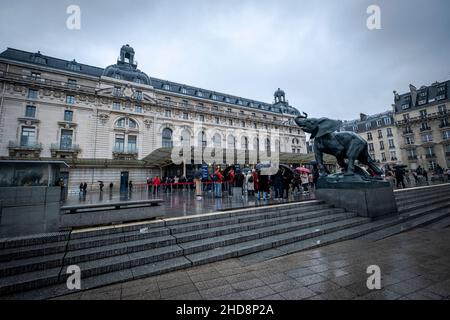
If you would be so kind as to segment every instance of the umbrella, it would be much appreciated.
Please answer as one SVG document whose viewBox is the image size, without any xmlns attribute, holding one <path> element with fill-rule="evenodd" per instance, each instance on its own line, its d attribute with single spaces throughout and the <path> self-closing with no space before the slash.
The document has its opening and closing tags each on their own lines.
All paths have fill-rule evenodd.
<svg viewBox="0 0 450 320">
<path fill-rule="evenodd" d="M 259 163 L 255 166 L 256 170 L 261 170 L 263 168 L 270 168 L 271 166 L 271 164 L 269 163 Z"/>
<path fill-rule="evenodd" d="M 286 174 L 289 174 L 294 175 L 295 173 L 295 172 L 292 168 L 287 165 L 283 164 L 280 164 L 279 167 L 280 169 L 284 169 Z"/>
<path fill-rule="evenodd" d="M 223 172 L 223 176 L 227 177 L 231 169 L 233 169 L 236 173 L 236 169 L 234 165 L 233 165 L 226 167 Z"/>
<path fill-rule="evenodd" d="M 194 177 L 197 178 L 202 178 L 203 174 L 202 170 L 196 170 L 194 173 Z"/>
<path fill-rule="evenodd" d="M 304 167 L 297 167 L 295 170 L 301 173 L 308 173 L 309 175 L 310 171 L 310 170 Z"/>
</svg>

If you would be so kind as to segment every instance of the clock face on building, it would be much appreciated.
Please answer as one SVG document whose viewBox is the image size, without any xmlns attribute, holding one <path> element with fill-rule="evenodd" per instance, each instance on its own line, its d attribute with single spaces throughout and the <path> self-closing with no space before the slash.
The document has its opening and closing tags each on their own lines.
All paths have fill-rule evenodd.
<svg viewBox="0 0 450 320">
<path fill-rule="evenodd" d="M 132 91 L 131 87 L 127 87 L 124 91 L 124 95 L 127 97 L 131 97 L 133 94 L 133 89 Z"/>
</svg>

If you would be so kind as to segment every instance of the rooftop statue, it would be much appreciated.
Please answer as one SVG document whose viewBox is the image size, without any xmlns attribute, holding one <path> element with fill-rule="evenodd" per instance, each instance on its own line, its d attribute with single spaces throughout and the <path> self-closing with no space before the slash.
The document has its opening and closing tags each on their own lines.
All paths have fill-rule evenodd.
<svg viewBox="0 0 450 320">
<path fill-rule="evenodd" d="M 295 120 L 296 124 L 304 131 L 311 134 L 311 139 L 314 139 L 314 145 L 313 149 L 320 170 L 321 176 L 326 176 L 328 173 L 323 163 L 323 154 L 327 154 L 335 156 L 340 167 L 344 169 L 343 176 L 335 178 L 339 180 L 341 179 L 348 181 L 353 180 L 355 181 L 366 180 L 364 181 L 381 179 L 382 171 L 375 165 L 374 160 L 369 156 L 367 142 L 357 134 L 352 132 L 336 132 L 341 126 L 342 121 L 333 120 L 326 118 L 309 118 L 304 112 L 302 116 L 298 116 Z M 367 174 L 367 172 L 355 164 L 356 159 L 360 163 L 368 166 L 369 170 L 372 175 Z"/>
</svg>

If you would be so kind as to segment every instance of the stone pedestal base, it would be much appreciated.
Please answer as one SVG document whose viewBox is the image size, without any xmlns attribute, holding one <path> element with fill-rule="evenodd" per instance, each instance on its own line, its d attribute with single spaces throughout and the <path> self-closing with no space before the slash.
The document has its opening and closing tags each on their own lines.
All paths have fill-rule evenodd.
<svg viewBox="0 0 450 320">
<path fill-rule="evenodd" d="M 341 179 L 334 179 L 337 177 L 328 177 L 324 178 L 320 178 L 318 182 L 318 187 L 316 191 L 316 198 L 334 206 L 339 208 L 343 208 L 348 211 L 357 213 L 360 217 L 368 217 L 372 219 L 376 219 L 383 216 L 395 214 L 398 212 L 392 187 L 387 182 L 379 181 L 357 181 L 359 178 L 351 177 L 338 177 Z"/>
</svg>

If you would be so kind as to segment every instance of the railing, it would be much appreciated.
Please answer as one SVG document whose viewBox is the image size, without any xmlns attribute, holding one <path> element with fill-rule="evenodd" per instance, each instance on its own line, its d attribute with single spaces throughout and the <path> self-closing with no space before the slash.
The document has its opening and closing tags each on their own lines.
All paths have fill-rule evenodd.
<svg viewBox="0 0 450 320">
<path fill-rule="evenodd" d="M 409 124 L 407 123 L 417 122 L 421 122 L 425 121 L 432 120 L 440 119 L 447 116 L 447 112 L 445 112 L 439 111 L 441 112 L 436 112 L 430 113 L 424 116 L 425 115 L 420 115 L 415 117 L 411 117 L 408 119 L 400 120 L 395 123 L 400 126 L 405 125 Z"/>
<path fill-rule="evenodd" d="M 9 141 L 9 143 L 8 148 L 15 149 L 42 149 L 42 143 L 34 142 L 23 143 L 19 143 L 14 141 Z"/>
<path fill-rule="evenodd" d="M 73 145 L 75 144 L 69 145 L 64 144 L 52 143 L 50 149 L 52 151 L 61 151 L 74 152 L 78 152 L 81 150 L 79 146 L 80 145 Z"/>
<path fill-rule="evenodd" d="M 408 156 L 408 160 L 417 160 L 417 156 Z"/>
<path fill-rule="evenodd" d="M 114 153 L 129 154 L 138 154 L 138 152 L 137 148 L 128 148 L 126 151 L 125 148 L 115 147 L 114 146 L 113 151 Z"/>
<path fill-rule="evenodd" d="M 48 78 L 36 77 L 29 75 L 25 75 L 8 72 L 0 71 L 0 80 L 23 83 L 24 82 L 28 84 L 39 85 L 39 86 L 64 89 L 72 91 L 79 91 L 79 92 L 95 94 L 95 87 L 86 86 L 82 85 L 49 79 Z"/>
</svg>

